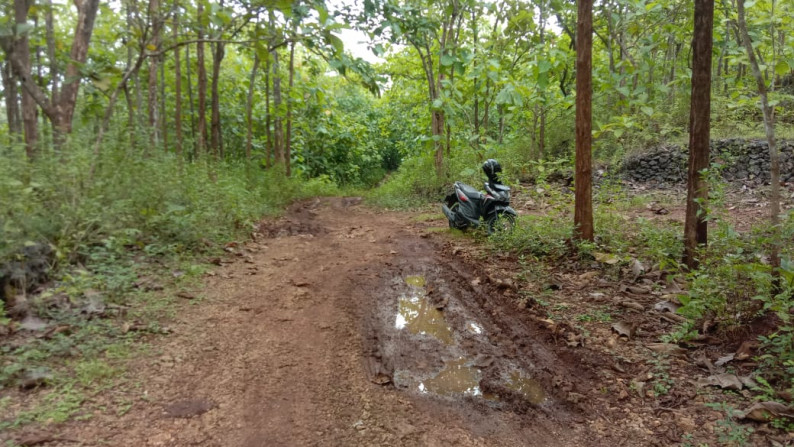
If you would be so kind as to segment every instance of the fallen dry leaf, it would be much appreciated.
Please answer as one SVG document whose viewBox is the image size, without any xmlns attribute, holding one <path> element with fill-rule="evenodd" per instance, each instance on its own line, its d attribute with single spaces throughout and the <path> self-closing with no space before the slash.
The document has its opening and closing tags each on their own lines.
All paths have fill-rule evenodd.
<svg viewBox="0 0 794 447">
<path fill-rule="evenodd" d="M 620 258 L 615 255 L 607 253 L 595 252 L 594 255 L 596 261 L 610 265 L 614 265 L 620 262 Z"/>
<path fill-rule="evenodd" d="M 655 310 L 661 312 L 669 312 L 675 314 L 681 306 L 678 304 L 670 301 L 664 300 L 666 301 L 660 301 L 655 304 L 654 307 Z"/>
<path fill-rule="evenodd" d="M 650 343 L 646 345 L 646 346 L 653 351 L 661 354 L 672 355 L 686 355 L 687 350 L 675 344 L 669 343 Z"/>
<path fill-rule="evenodd" d="M 738 391 L 742 389 L 744 385 L 737 375 L 728 373 L 721 373 L 698 379 L 696 383 L 698 387 L 712 386 L 716 386 L 723 389 L 734 390 Z"/>
<path fill-rule="evenodd" d="M 634 301 L 627 300 L 625 301 L 621 301 L 619 304 L 620 306 L 639 311 L 643 311 L 645 310 L 644 306 Z"/>
<path fill-rule="evenodd" d="M 757 402 L 751 406 L 741 414 L 740 418 L 761 422 L 766 422 L 772 419 L 781 417 L 794 418 L 794 411 L 790 407 L 780 403 L 772 401 Z"/>
<path fill-rule="evenodd" d="M 628 322 L 620 321 L 622 322 L 617 322 L 612 325 L 612 330 L 616 332 L 621 336 L 625 336 L 630 339 L 634 336 L 639 325 L 637 322 Z"/>
<path fill-rule="evenodd" d="M 718 359 L 714 364 L 717 366 L 721 366 L 735 359 L 735 354 L 728 354 L 728 355 L 718 358 Z"/>
</svg>

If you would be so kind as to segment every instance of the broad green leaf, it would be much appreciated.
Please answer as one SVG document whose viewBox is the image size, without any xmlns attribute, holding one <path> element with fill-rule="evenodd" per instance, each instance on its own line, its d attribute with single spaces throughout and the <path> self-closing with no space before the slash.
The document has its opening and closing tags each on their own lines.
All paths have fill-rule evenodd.
<svg viewBox="0 0 794 447">
<path fill-rule="evenodd" d="M 455 63 L 455 58 L 452 56 L 448 54 L 443 54 L 440 59 L 440 62 L 442 66 L 450 66 Z"/>
<path fill-rule="evenodd" d="M 650 117 L 651 116 L 654 114 L 654 111 L 652 107 L 646 106 L 642 106 L 641 109 L 646 115 Z"/>
<path fill-rule="evenodd" d="M 780 76 L 786 75 L 790 70 L 789 64 L 785 61 L 780 61 L 776 64 L 775 69 L 775 73 Z"/>
</svg>

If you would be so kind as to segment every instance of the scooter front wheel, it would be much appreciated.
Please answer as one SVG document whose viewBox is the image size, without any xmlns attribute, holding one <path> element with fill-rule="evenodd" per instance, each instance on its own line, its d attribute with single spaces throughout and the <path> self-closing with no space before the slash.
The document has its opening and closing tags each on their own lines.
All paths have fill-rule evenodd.
<svg viewBox="0 0 794 447">
<path fill-rule="evenodd" d="M 508 233 L 512 232 L 514 228 L 516 223 L 516 219 L 514 215 L 509 213 L 499 213 L 487 221 L 488 234 L 501 233 Z"/>
</svg>

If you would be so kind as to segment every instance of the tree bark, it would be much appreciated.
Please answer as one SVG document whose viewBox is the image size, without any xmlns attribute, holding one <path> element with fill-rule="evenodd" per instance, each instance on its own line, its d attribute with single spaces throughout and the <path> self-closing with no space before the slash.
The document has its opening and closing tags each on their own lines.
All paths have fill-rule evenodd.
<svg viewBox="0 0 794 447">
<path fill-rule="evenodd" d="M 285 157 L 285 170 L 287 178 L 291 176 L 291 147 L 292 125 L 292 103 L 291 99 L 294 82 L 294 61 L 295 43 L 293 40 L 290 44 L 289 71 L 287 104 L 286 121 Z"/>
<path fill-rule="evenodd" d="M 192 78 L 191 74 L 192 70 L 190 59 L 190 46 L 186 45 L 186 70 L 188 97 L 190 112 L 190 124 L 191 138 L 193 143 L 193 147 L 191 153 L 191 159 L 197 158 L 199 154 L 196 133 L 196 126 L 195 113 L 194 98 L 192 84 Z"/>
<path fill-rule="evenodd" d="M 221 63 L 225 54 L 224 43 L 217 42 L 213 46 L 212 57 L 213 55 L 212 72 L 211 95 L 211 144 L 213 156 L 222 158 L 224 157 L 222 144 L 220 115 L 219 106 L 219 80 Z"/>
<path fill-rule="evenodd" d="M 36 155 L 38 143 L 38 132 L 37 109 L 36 102 L 30 92 L 23 90 L 22 94 L 21 103 L 22 120 L 24 131 L 24 136 L 26 152 L 29 159 L 34 159 Z M 14 34 L 13 51 L 14 55 L 19 61 L 18 73 L 24 77 L 31 77 L 31 66 L 29 50 L 29 41 L 27 32 L 20 35 Z M 28 12 L 32 2 L 29 0 L 14 0 L 14 7 L 15 23 L 19 26 L 25 24 L 27 20 Z"/>
<path fill-rule="evenodd" d="M 51 97 L 54 98 L 58 96 L 59 74 L 58 66 L 56 56 L 56 49 L 54 33 L 54 27 L 53 8 L 51 0 L 46 0 L 45 24 L 46 32 L 47 54 L 49 61 L 49 70 L 51 89 Z"/>
<path fill-rule="evenodd" d="M 268 169 L 272 166 L 271 159 L 273 152 L 273 139 L 271 125 L 272 120 L 270 102 L 270 56 L 266 57 L 265 76 L 265 89 L 266 111 L 266 137 L 265 160 L 265 164 Z"/>
<path fill-rule="evenodd" d="M 258 52 L 254 51 L 254 61 L 249 80 L 249 87 L 247 97 L 246 110 L 247 124 L 246 147 L 246 159 L 251 160 L 252 145 L 253 121 L 252 117 L 253 99 L 257 71 L 260 61 Z"/>
<path fill-rule="evenodd" d="M 136 114 L 136 108 L 130 91 L 129 84 L 124 84 L 124 92 L 128 110 L 128 121 L 129 143 L 131 148 L 136 148 L 137 146 L 135 118 Z M 131 5 L 128 3 L 125 8 L 127 21 L 126 20 L 125 29 L 128 35 L 132 35 L 132 31 L 131 27 L 133 14 Z M 132 66 L 133 53 L 133 49 L 131 45 L 127 45 L 127 67 Z"/>
<path fill-rule="evenodd" d="M 691 269 L 697 268 L 698 264 L 696 253 L 698 246 L 706 246 L 707 239 L 706 203 L 708 199 L 708 184 L 701 172 L 709 167 L 710 114 L 711 79 L 713 14 L 714 0 L 695 0 L 691 99 L 689 129 L 690 134 L 689 145 L 688 182 L 687 203 L 684 234 L 685 250 L 683 262 Z"/>
<path fill-rule="evenodd" d="M 282 101 L 281 90 L 281 79 L 279 73 L 278 51 L 273 51 L 272 56 L 273 62 L 272 66 L 273 74 L 273 95 L 274 115 L 273 119 L 274 127 L 274 154 L 275 164 L 279 165 L 284 163 L 283 136 L 283 131 L 282 120 L 280 116 L 280 110 Z"/>
<path fill-rule="evenodd" d="M 197 151 L 199 156 L 205 153 L 207 149 L 206 144 L 207 133 L 206 130 L 206 71 L 204 60 L 204 45 L 201 39 L 203 39 L 203 26 L 199 25 L 197 36 L 199 40 L 197 44 L 198 83 L 197 88 L 198 99 L 197 136 Z M 199 23 L 201 23 L 203 12 L 203 0 L 198 0 L 197 12 Z"/>
<path fill-rule="evenodd" d="M 5 96 L 6 113 L 8 128 L 10 134 L 15 141 L 22 132 L 19 117 L 19 100 L 17 90 L 17 82 L 10 62 L 5 62 L 2 66 L 3 87 Z"/>
<path fill-rule="evenodd" d="M 175 132 L 175 152 L 181 158 L 183 151 L 182 119 L 181 76 L 181 64 L 180 57 L 181 49 L 176 47 L 174 51 L 175 77 L 175 110 L 174 114 L 175 120 L 174 124 Z M 179 34 L 179 2 L 176 0 L 174 2 L 173 31 L 173 35 L 175 42 Z"/>
<path fill-rule="evenodd" d="M 77 23 L 70 53 L 70 60 L 65 73 L 65 81 L 57 97 L 49 97 L 32 78 L 30 74 L 29 65 L 19 51 L 14 51 L 14 45 L 10 45 L 7 39 L 3 39 L 2 45 L 26 93 L 30 95 L 53 124 L 55 132 L 54 137 L 56 148 L 61 146 L 63 135 L 71 133 L 72 127 L 72 120 L 81 78 L 80 67 L 85 63 L 88 49 L 98 8 L 99 0 L 83 0 L 75 3 L 78 9 Z"/>
<path fill-rule="evenodd" d="M 770 155 L 770 174 L 771 178 L 770 199 L 770 222 L 773 233 L 772 241 L 770 245 L 770 263 L 772 267 L 773 283 L 773 294 L 780 293 L 780 267 L 781 263 L 779 247 L 782 242 L 779 238 L 780 216 L 780 170 L 779 153 L 776 145 L 773 110 L 768 101 L 767 88 L 757 60 L 754 54 L 752 43 L 747 28 L 743 1 L 739 0 L 737 4 L 738 8 L 738 26 L 756 83 L 761 102 L 764 124 Z"/>
<path fill-rule="evenodd" d="M 64 82 L 55 105 L 58 117 L 56 127 L 61 134 L 70 134 L 72 130 L 73 115 L 75 110 L 81 77 L 80 69 L 87 59 L 88 50 L 99 5 L 99 0 L 83 0 L 75 3 L 79 9 L 73 43 L 70 52 L 70 62 L 65 70 Z"/>
<path fill-rule="evenodd" d="M 592 10 L 593 0 L 579 0 L 576 39 L 576 127 L 575 131 L 576 147 L 575 172 L 575 189 L 574 238 L 581 240 L 594 241 L 592 198 L 592 162 L 591 158 L 592 136 L 592 115 L 591 110 L 592 80 Z"/>
<path fill-rule="evenodd" d="M 159 94 L 160 106 L 160 110 L 159 114 L 160 118 L 159 123 L 161 127 L 163 145 L 163 149 L 166 153 L 169 147 L 168 134 L 167 130 L 168 126 L 168 121 L 166 111 L 166 93 L 165 70 L 165 62 L 163 56 L 159 56 L 160 60 L 159 66 L 160 68 L 160 90 Z"/>
<path fill-rule="evenodd" d="M 157 80 L 159 57 L 150 57 L 148 71 L 148 87 L 147 91 L 148 109 L 148 116 L 149 146 L 143 150 L 146 154 L 150 148 L 155 148 L 159 143 L 159 125 L 157 89 Z M 152 29 L 152 38 L 148 45 L 155 46 L 155 51 L 159 50 L 160 44 L 161 25 L 159 0 L 150 0 L 149 5 L 149 13 Z"/>
</svg>

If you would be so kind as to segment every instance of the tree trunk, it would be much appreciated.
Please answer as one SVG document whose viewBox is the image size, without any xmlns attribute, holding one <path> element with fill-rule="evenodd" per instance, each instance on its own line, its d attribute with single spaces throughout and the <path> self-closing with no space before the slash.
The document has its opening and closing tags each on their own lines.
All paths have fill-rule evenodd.
<svg viewBox="0 0 794 447">
<path fill-rule="evenodd" d="M 273 139 L 271 125 L 272 120 L 271 118 L 270 95 L 270 59 L 269 55 L 266 59 L 265 74 L 265 84 L 266 114 L 266 137 L 265 160 L 265 164 L 268 169 L 272 166 L 271 159 L 273 153 Z"/>
<path fill-rule="evenodd" d="M 592 135 L 591 111 L 592 81 L 592 10 L 593 0 L 579 0 L 576 39 L 576 122 L 575 136 L 576 142 L 575 173 L 575 191 L 574 238 L 581 240 L 594 241 L 592 198 L 592 164 L 591 157 Z"/>
<path fill-rule="evenodd" d="M 198 92 L 198 107 L 197 142 L 198 154 L 201 155 L 206 152 L 206 140 L 207 136 L 206 127 L 206 70 L 204 62 L 204 43 L 200 40 L 204 38 L 203 28 L 200 24 L 198 28 L 197 58 L 198 70 L 198 83 L 197 88 Z M 203 1 L 199 0 L 197 11 L 199 23 L 203 14 Z"/>
<path fill-rule="evenodd" d="M 12 140 L 17 140 L 18 136 L 22 134 L 22 130 L 19 119 L 19 101 L 17 91 L 17 84 L 13 69 L 9 61 L 2 65 L 3 88 L 5 95 L 6 114 L 9 133 L 12 137 Z"/>
<path fill-rule="evenodd" d="M 129 85 L 124 85 L 124 92 L 128 110 L 128 121 L 129 143 L 131 148 L 137 148 L 135 119 L 136 113 L 136 109 L 130 91 Z M 125 30 L 128 35 L 132 35 L 131 25 L 133 22 L 132 18 L 133 16 L 131 7 L 128 3 L 125 9 L 126 11 L 126 19 Z M 133 54 L 133 49 L 131 45 L 127 45 L 127 65 L 128 67 L 132 66 Z M 53 93 L 53 97 L 55 97 L 55 93 Z M 136 81 L 136 88 L 137 86 L 137 79 Z"/>
<path fill-rule="evenodd" d="M 443 138 L 445 123 L 445 117 L 443 111 L 439 110 L 433 110 L 432 115 L 431 129 L 435 150 L 435 165 L 437 174 L 440 178 L 443 174 L 444 146 Z"/>
<path fill-rule="evenodd" d="M 47 54 L 49 61 L 49 70 L 51 89 L 51 97 L 55 99 L 58 95 L 58 89 L 59 75 L 55 49 L 54 24 L 52 0 L 46 0 L 45 4 L 46 6 L 45 26 L 46 30 Z"/>
<path fill-rule="evenodd" d="M 71 132 L 72 128 L 72 120 L 81 78 L 80 67 L 85 63 L 88 49 L 98 8 L 99 0 L 83 0 L 75 3 L 78 8 L 77 22 L 65 76 L 65 81 L 57 97 L 50 98 L 32 78 L 30 72 L 29 64 L 23 55 L 21 51 L 14 51 L 14 45 L 9 45 L 7 38 L 0 41 L 14 68 L 26 93 L 30 95 L 47 116 L 53 124 L 55 132 L 54 139 L 55 144 L 58 148 L 62 142 L 62 136 Z"/>
<path fill-rule="evenodd" d="M 289 70 L 287 106 L 286 119 L 286 129 L 285 152 L 285 170 L 287 178 L 291 176 L 291 147 L 292 125 L 292 100 L 291 100 L 294 83 L 294 61 L 295 43 L 293 40 L 290 44 Z M 293 30 L 294 35 L 297 30 Z"/>
<path fill-rule="evenodd" d="M 212 57 L 213 55 L 212 72 L 211 95 L 211 142 L 213 157 L 224 157 L 222 145 L 221 132 L 221 126 L 219 106 L 219 80 L 221 63 L 225 55 L 225 51 L 223 43 L 218 42 L 213 45 Z"/>
<path fill-rule="evenodd" d="M 166 153 L 169 147 L 168 140 L 168 133 L 167 131 L 168 121 L 166 113 L 166 104 L 165 62 L 163 57 L 161 55 L 160 66 L 160 116 L 160 121 L 163 145 L 163 149 Z"/>
<path fill-rule="evenodd" d="M 475 147 L 479 147 L 480 141 L 479 130 L 480 132 L 479 113 L 479 79 L 476 75 L 473 80 L 473 93 L 474 97 L 473 112 L 474 129 L 476 138 Z M 473 49 L 473 71 L 475 71 L 476 73 L 477 55 L 479 45 L 478 26 L 477 22 L 478 18 L 477 13 L 479 8 L 475 7 L 472 10 Z"/>
<path fill-rule="evenodd" d="M 274 120 L 274 152 L 275 164 L 279 165 L 284 163 L 283 134 L 282 120 L 280 116 L 280 110 L 282 101 L 281 92 L 281 79 L 279 73 L 278 51 L 273 51 L 272 54 L 273 62 L 272 66 L 273 72 Z"/>
<path fill-rule="evenodd" d="M 174 114 L 175 120 L 174 124 L 175 132 L 175 153 L 181 158 L 183 151 L 182 121 L 181 74 L 180 48 L 175 48 L 174 53 L 174 57 L 175 71 L 174 75 L 175 79 L 175 110 Z M 177 40 L 179 27 L 179 5 L 178 0 L 174 0 L 173 35 L 175 41 Z"/>
<path fill-rule="evenodd" d="M 64 78 L 64 84 L 54 105 L 58 116 L 56 126 L 61 134 L 70 134 L 72 130 L 73 115 L 75 110 L 81 77 L 80 70 L 87 58 L 88 49 L 99 5 L 99 0 L 83 0 L 76 3 L 78 10 L 77 24 L 70 53 L 70 62 L 67 66 Z"/>
<path fill-rule="evenodd" d="M 148 85 L 147 93 L 148 105 L 148 129 L 150 138 L 149 145 L 143 152 L 148 153 L 149 148 L 155 148 L 159 143 L 159 125 L 157 89 L 157 80 L 159 56 L 149 58 Z M 152 37 L 149 44 L 159 51 L 160 43 L 161 25 L 159 0 L 150 0 L 149 5 L 149 16 L 151 19 L 152 33 Z"/>
<path fill-rule="evenodd" d="M 35 158 L 38 144 L 38 132 L 37 109 L 36 102 L 30 92 L 23 89 L 22 95 L 21 106 L 26 152 L 29 159 Z M 31 66 L 29 50 L 29 41 L 27 32 L 19 36 L 15 34 L 15 41 L 12 45 L 14 54 L 18 59 L 20 63 L 20 67 L 18 67 L 18 73 L 24 77 L 31 77 Z M 29 8 L 32 2 L 29 0 L 14 0 L 14 8 L 15 22 L 18 26 L 26 23 Z"/>
<path fill-rule="evenodd" d="M 246 159 L 251 160 L 252 144 L 252 134 L 253 122 L 252 118 L 253 98 L 256 76 L 260 61 L 258 52 L 254 51 L 254 61 L 249 80 L 249 87 L 247 97 L 246 109 L 247 125 L 246 148 Z"/>
<path fill-rule="evenodd" d="M 708 185 L 701 171 L 709 167 L 710 107 L 712 51 L 713 41 L 712 37 L 714 0 L 695 0 L 691 98 L 689 129 L 690 134 L 689 145 L 688 184 L 687 203 L 684 234 L 685 250 L 683 262 L 691 269 L 697 268 L 698 264 L 696 253 L 698 246 L 706 246 L 707 239 L 706 203 L 708 199 Z"/>
<path fill-rule="evenodd" d="M 192 75 L 191 77 L 192 68 L 190 60 L 190 45 L 186 45 L 186 69 L 188 97 L 190 112 L 190 124 L 191 138 L 193 143 L 193 147 L 191 153 L 191 159 L 197 159 L 199 154 L 198 143 L 196 135 L 196 125 L 194 99 L 192 83 Z"/>
<path fill-rule="evenodd" d="M 739 0 L 738 5 L 738 27 L 741 33 L 743 42 L 750 64 L 753 76 L 756 80 L 758 92 L 761 100 L 764 124 L 770 155 L 771 182 L 770 195 L 770 222 L 773 233 L 770 249 L 770 263 L 772 267 L 773 283 L 773 294 L 779 293 L 781 288 L 780 279 L 780 267 L 781 263 L 779 248 L 783 241 L 779 240 L 780 212 L 780 172 L 779 153 L 776 146 L 773 110 L 768 101 L 766 84 L 762 76 L 759 65 L 753 51 L 753 46 L 747 28 L 743 2 Z"/>
</svg>

